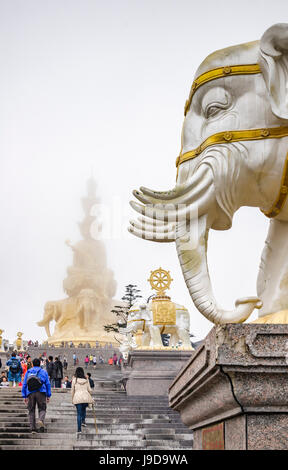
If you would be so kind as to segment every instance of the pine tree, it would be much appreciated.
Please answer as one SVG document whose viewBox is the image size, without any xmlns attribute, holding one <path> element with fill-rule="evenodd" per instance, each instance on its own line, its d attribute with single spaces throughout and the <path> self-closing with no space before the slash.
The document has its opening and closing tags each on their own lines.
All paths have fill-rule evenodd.
<svg viewBox="0 0 288 470">
<path fill-rule="evenodd" d="M 126 327 L 127 323 L 128 313 L 138 299 L 143 297 L 140 294 L 141 291 L 138 289 L 136 285 L 128 284 L 130 285 L 125 286 L 125 293 L 121 299 L 126 304 L 123 306 L 116 306 L 110 311 L 120 318 L 117 322 L 110 324 L 104 326 L 105 331 L 110 332 L 119 332 L 119 327 Z"/>
</svg>

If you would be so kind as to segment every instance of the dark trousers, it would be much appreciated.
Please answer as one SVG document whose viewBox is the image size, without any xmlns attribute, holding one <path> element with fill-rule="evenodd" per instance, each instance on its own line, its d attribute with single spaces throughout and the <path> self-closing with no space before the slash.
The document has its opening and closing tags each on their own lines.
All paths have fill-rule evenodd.
<svg viewBox="0 0 288 470">
<path fill-rule="evenodd" d="M 55 388 L 61 388 L 61 383 L 62 379 L 54 379 L 55 381 Z"/>
<path fill-rule="evenodd" d="M 81 403 L 75 405 L 77 410 L 77 431 L 80 432 L 81 432 L 81 426 L 83 422 L 84 424 L 86 417 L 86 409 L 88 405 L 88 403 Z"/>
<path fill-rule="evenodd" d="M 28 400 L 28 408 L 29 414 L 30 426 L 32 430 L 36 430 L 36 404 L 38 408 L 39 420 L 43 422 L 44 423 L 46 412 L 47 405 L 46 402 L 46 396 L 45 392 L 41 392 L 37 391 L 30 394 L 29 393 Z"/>
</svg>

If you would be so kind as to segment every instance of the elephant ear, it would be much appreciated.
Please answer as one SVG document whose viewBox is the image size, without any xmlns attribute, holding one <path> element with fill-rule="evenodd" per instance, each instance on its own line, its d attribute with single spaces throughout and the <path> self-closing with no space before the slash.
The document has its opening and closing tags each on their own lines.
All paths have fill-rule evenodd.
<svg viewBox="0 0 288 470">
<path fill-rule="evenodd" d="M 259 65 L 263 74 L 266 85 L 269 95 L 272 112 L 278 117 L 284 119 L 288 119 L 288 24 L 284 23 L 280 23 L 272 26 L 264 33 L 260 41 Z"/>
</svg>

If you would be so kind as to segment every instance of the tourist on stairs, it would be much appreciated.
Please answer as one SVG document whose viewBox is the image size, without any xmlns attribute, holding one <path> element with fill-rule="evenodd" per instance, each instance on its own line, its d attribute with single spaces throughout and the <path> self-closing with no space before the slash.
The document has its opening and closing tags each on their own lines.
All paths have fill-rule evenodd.
<svg viewBox="0 0 288 470">
<path fill-rule="evenodd" d="M 82 426 L 86 426 L 85 420 L 86 418 L 86 409 L 88 405 L 93 403 L 93 399 L 91 394 L 92 392 L 89 381 L 85 376 L 84 371 L 82 367 L 78 367 L 75 372 L 72 382 L 72 403 L 76 406 L 77 412 L 77 436 L 81 434 Z"/>
<path fill-rule="evenodd" d="M 44 423 L 47 405 L 51 396 L 51 388 L 49 378 L 47 372 L 40 367 L 40 359 L 36 357 L 33 361 L 33 367 L 28 370 L 24 378 L 22 389 L 22 396 L 24 399 L 24 403 L 28 406 L 30 425 L 32 433 L 37 432 L 36 423 L 36 404 L 38 408 L 39 422 L 39 431 L 44 433 Z"/>
<path fill-rule="evenodd" d="M 61 384 L 63 377 L 63 366 L 61 361 L 56 356 L 54 363 L 53 377 L 55 382 L 55 388 L 61 388 Z"/>
<path fill-rule="evenodd" d="M 21 377 L 23 372 L 22 367 L 20 361 L 16 356 L 16 355 L 15 351 L 11 354 L 11 358 L 7 361 L 6 365 L 9 366 L 8 377 L 9 384 L 12 388 L 14 381 L 16 386 L 21 382 Z"/>
</svg>

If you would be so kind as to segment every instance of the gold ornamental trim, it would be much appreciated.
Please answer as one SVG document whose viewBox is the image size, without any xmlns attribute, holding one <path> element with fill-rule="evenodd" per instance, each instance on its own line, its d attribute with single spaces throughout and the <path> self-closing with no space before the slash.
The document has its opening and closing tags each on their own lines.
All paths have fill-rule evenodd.
<svg viewBox="0 0 288 470">
<path fill-rule="evenodd" d="M 217 144 L 234 143 L 232 142 L 247 141 L 280 138 L 288 136 L 288 126 L 278 126 L 280 127 L 253 129 L 241 130 L 225 131 L 214 134 L 210 136 L 195 149 L 181 154 L 177 157 L 176 164 L 177 168 L 184 162 L 198 157 L 201 153 L 209 147 Z"/>
<path fill-rule="evenodd" d="M 164 301 L 163 300 L 159 302 L 153 302 L 151 307 L 153 315 L 153 325 L 176 325 L 176 307 L 174 303 L 168 300 Z"/>
<path fill-rule="evenodd" d="M 191 87 L 189 97 L 185 104 L 184 112 L 185 117 L 191 105 L 193 95 L 199 88 L 199 87 L 208 82 L 217 79 L 229 76 L 237 75 L 256 74 L 262 73 L 258 64 L 247 64 L 245 65 L 240 65 L 226 66 L 210 70 L 202 74 L 196 78 Z"/>
<path fill-rule="evenodd" d="M 177 173 L 177 178 L 178 176 L 179 166 L 184 162 L 197 157 L 206 149 L 211 146 L 218 144 L 230 143 L 242 141 L 247 141 L 269 139 L 288 137 L 288 126 L 280 126 L 273 128 L 268 128 L 244 130 L 239 130 L 220 132 L 209 137 L 199 146 L 195 149 L 178 156 L 176 161 Z M 267 211 L 261 210 L 267 217 L 272 218 L 278 215 L 284 206 L 287 199 L 288 191 L 288 154 L 287 154 L 284 165 L 281 179 L 281 183 L 278 196 L 270 210 Z"/>
</svg>

